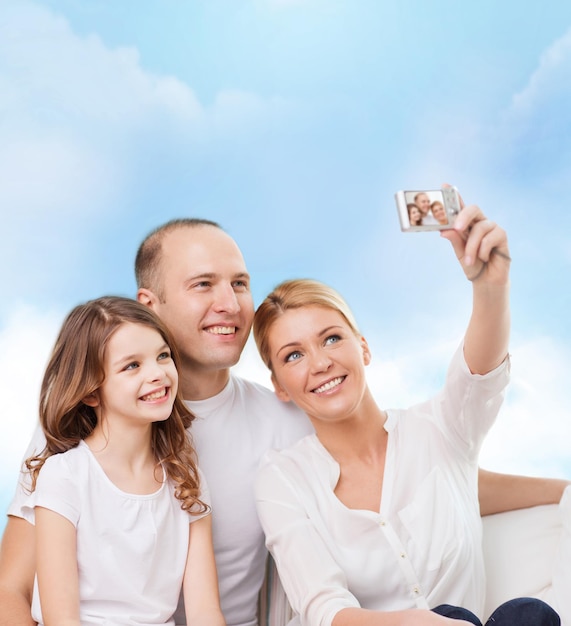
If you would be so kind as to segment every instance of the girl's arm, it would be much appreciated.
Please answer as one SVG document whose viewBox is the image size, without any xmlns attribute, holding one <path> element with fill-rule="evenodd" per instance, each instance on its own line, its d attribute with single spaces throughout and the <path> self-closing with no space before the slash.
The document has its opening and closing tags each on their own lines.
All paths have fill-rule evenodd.
<svg viewBox="0 0 571 626">
<path fill-rule="evenodd" d="M 469 368 L 473 374 L 486 374 L 502 363 L 507 356 L 510 325 L 509 296 L 509 273 L 510 259 L 506 233 L 496 224 L 487 219 L 476 205 L 464 207 L 456 219 L 454 229 L 441 232 L 442 236 L 450 241 L 467 278 L 473 283 L 473 305 L 472 314 L 464 340 L 464 357 Z"/>
<path fill-rule="evenodd" d="M 81 626 L 80 619 L 79 586 L 77 561 L 76 530 L 73 524 L 61 515 L 43 507 L 35 507 L 36 545 L 38 586 L 41 600 L 41 608 L 45 626 Z"/>
<path fill-rule="evenodd" d="M 218 584 L 212 539 L 212 529 L 211 514 L 189 524 L 189 546 L 183 584 L 183 593 L 187 623 L 196 626 L 225 626 L 225 621 L 220 606 Z"/>
</svg>

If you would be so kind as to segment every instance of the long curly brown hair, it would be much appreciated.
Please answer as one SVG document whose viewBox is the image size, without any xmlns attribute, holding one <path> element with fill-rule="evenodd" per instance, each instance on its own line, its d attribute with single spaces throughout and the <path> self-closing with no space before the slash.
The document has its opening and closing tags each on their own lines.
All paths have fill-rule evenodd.
<svg viewBox="0 0 571 626">
<path fill-rule="evenodd" d="M 35 489 L 39 473 L 47 458 L 75 447 L 93 431 L 97 423 L 95 409 L 82 401 L 98 390 L 105 379 L 104 364 L 105 350 L 112 335 L 125 323 L 141 324 L 157 331 L 170 348 L 174 364 L 178 370 L 179 357 L 170 332 L 159 318 L 152 310 L 132 299 L 115 296 L 106 296 L 79 305 L 72 310 L 64 321 L 45 372 L 41 388 L 39 412 L 40 423 L 46 438 L 46 445 L 42 452 L 26 460 L 25 464 L 31 475 L 31 491 Z M 182 509 L 200 513 L 208 511 L 208 506 L 199 499 L 200 485 L 196 456 L 188 429 L 195 416 L 186 408 L 181 396 L 177 392 L 171 415 L 167 420 L 152 422 L 151 445 L 158 465 L 162 466 L 167 476 L 175 484 L 175 496 L 180 500 Z"/>
</svg>

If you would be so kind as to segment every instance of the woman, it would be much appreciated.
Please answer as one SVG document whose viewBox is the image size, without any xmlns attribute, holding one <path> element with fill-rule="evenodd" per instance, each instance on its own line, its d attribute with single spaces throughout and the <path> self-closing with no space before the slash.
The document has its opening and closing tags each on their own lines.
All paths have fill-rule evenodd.
<svg viewBox="0 0 571 626">
<path fill-rule="evenodd" d="M 432 214 L 437 221 L 439 225 L 444 225 L 448 224 L 448 216 L 444 207 L 443 203 L 439 201 L 434 201 L 430 207 Z"/>
<path fill-rule="evenodd" d="M 453 230 L 443 231 L 442 237 L 449 239 L 468 279 L 473 282 L 473 311 L 462 346 L 454 356 L 443 391 L 433 399 L 404 411 L 385 411 L 376 406 L 363 372 L 371 357 L 367 343 L 359 333 L 349 308 L 337 293 L 316 281 L 287 281 L 272 291 L 256 312 L 253 331 L 262 358 L 271 371 L 274 386 L 280 399 L 294 402 L 306 412 L 316 432 L 287 451 L 270 453 L 258 476 L 257 497 L 259 514 L 286 593 L 302 624 L 326 626 L 381 624 L 423 625 L 448 623 L 450 617 L 478 624 L 484 598 L 484 577 L 477 489 L 478 454 L 483 438 L 496 417 L 509 376 L 508 344 L 509 326 L 509 252 L 505 232 L 485 217 L 477 206 L 468 206 L 459 214 Z M 524 599 L 501 606 L 490 619 L 496 624 L 559 624 L 557 613 L 539 600 Z"/>
</svg>

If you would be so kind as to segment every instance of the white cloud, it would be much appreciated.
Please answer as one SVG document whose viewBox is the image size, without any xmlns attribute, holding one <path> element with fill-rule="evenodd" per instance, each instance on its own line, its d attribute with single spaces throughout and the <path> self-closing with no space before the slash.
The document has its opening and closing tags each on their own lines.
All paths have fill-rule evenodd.
<svg viewBox="0 0 571 626">
<path fill-rule="evenodd" d="M 144 70 L 141 66 L 138 50 L 133 47 L 108 48 L 95 33 L 82 38 L 75 34 L 66 20 L 31 2 L 23 2 L 17 6 L 13 4 L 1 12 L 4 36 L 0 45 L 3 79 L 11 86 L 12 102 L 17 99 L 31 117 L 35 113 L 44 123 L 71 122 L 78 120 L 96 122 L 101 119 L 108 125 L 115 123 L 129 127 L 142 122 L 152 110 L 162 110 L 168 114 L 200 114 L 201 107 L 191 89 L 173 76 L 158 76 Z"/>
<path fill-rule="evenodd" d="M 0 333 L 0 395 L 3 399 L 3 408 L 0 414 L 0 458 L 2 458 L 2 469 L 0 473 L 0 490 L 15 483 L 21 461 L 38 418 L 38 404 L 41 381 L 47 361 L 61 323 L 62 316 L 57 311 L 41 312 L 25 306 L 21 306 L 14 309 Z"/>
<path fill-rule="evenodd" d="M 513 347 L 512 356 L 512 381 L 508 390 L 506 403 L 484 446 L 482 453 L 482 464 L 501 471 L 564 476 L 571 478 L 571 391 L 569 385 L 569 372 L 571 368 L 571 353 L 567 346 L 557 345 L 550 337 L 536 337 Z"/>
<path fill-rule="evenodd" d="M 526 86 L 519 92 L 514 95 L 512 101 L 512 110 L 514 114 L 524 115 L 533 113 L 535 109 L 553 100 L 557 100 L 563 96 L 567 99 L 571 96 L 570 80 L 571 76 L 571 28 L 563 36 L 555 41 L 541 56 L 537 69 L 532 73 Z"/>
<path fill-rule="evenodd" d="M 143 67 L 138 50 L 133 46 L 110 47 L 96 34 L 78 35 L 64 17 L 28 0 L 0 2 L 0 151 L 0 205 L 3 209 L 3 244 L 0 248 L 0 266 L 18 265 L 19 276 L 7 275 L 6 281 L 16 294 L 31 287 L 39 259 L 48 259 L 48 273 L 57 273 L 55 260 L 81 253 L 83 244 L 92 231 L 113 219 L 112 229 L 122 217 L 122 212 L 140 198 L 141 188 L 148 182 L 140 177 L 159 169 L 171 155 L 179 161 L 225 148 L 237 139 L 241 147 L 252 139 L 252 129 L 265 128 L 269 121 L 289 115 L 292 111 L 278 98 L 263 99 L 251 93 L 221 89 L 210 107 L 204 107 L 190 87 L 175 76 L 153 74 Z M 33 243 L 34 256 L 28 252 Z"/>
<path fill-rule="evenodd" d="M 125 173 L 125 154 L 129 149 L 132 133 L 146 131 L 163 119 L 176 124 L 200 118 L 203 110 L 191 89 L 175 77 L 154 75 L 142 69 L 137 50 L 129 47 L 109 48 L 95 35 L 81 37 L 75 34 L 66 20 L 33 3 L 5 3 L 0 8 L 0 80 L 3 96 L 0 106 L 4 123 L 0 129 L 0 164 L 5 182 L 0 189 L 0 205 L 14 207 L 10 217 L 18 226 L 34 215 L 99 214 L 114 204 L 111 200 L 129 180 Z"/>
<path fill-rule="evenodd" d="M 571 28 L 563 36 L 552 43 L 540 57 L 537 67 L 531 74 L 525 86 L 513 96 L 510 105 L 500 118 L 497 125 L 496 145 L 500 148 L 504 145 L 505 159 L 511 170 L 521 171 L 522 179 L 533 180 L 532 187 L 537 188 L 538 179 L 548 191 L 567 188 L 571 163 L 571 146 L 568 141 L 571 104 Z"/>
</svg>

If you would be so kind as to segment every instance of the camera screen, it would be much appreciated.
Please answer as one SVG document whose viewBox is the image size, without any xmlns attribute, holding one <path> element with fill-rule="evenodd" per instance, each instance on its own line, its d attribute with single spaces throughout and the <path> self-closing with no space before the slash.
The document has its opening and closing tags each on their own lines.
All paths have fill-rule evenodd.
<svg viewBox="0 0 571 626">
<path fill-rule="evenodd" d="M 404 195 L 410 226 L 444 226 L 449 225 L 449 218 L 448 213 L 445 207 L 442 191 L 438 190 L 431 190 L 429 191 L 404 191 Z"/>
</svg>

